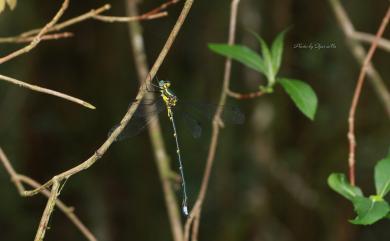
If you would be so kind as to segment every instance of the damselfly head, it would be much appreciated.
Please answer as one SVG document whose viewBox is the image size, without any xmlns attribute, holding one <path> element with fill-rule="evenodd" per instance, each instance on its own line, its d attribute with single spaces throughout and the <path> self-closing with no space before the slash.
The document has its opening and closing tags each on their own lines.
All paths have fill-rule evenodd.
<svg viewBox="0 0 390 241">
<path fill-rule="evenodd" d="M 169 88 L 171 84 L 170 81 L 168 81 L 160 80 L 159 83 L 159 87 L 161 88 L 165 88 L 163 89 Z"/>
</svg>

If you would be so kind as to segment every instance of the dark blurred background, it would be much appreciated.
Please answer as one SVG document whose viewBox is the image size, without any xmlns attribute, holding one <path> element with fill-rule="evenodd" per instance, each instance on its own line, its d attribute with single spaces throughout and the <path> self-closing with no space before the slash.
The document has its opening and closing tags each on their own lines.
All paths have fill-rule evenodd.
<svg viewBox="0 0 390 241">
<path fill-rule="evenodd" d="M 256 31 L 269 42 L 283 29 L 292 26 L 286 37 L 281 75 L 306 81 L 312 86 L 319 98 L 318 112 L 313 123 L 301 114 L 280 87 L 273 94 L 252 100 L 228 102 L 240 107 L 247 117 L 244 126 L 228 126 L 222 131 L 201 221 L 200 240 L 230 241 L 240 240 L 269 241 L 367 241 L 390 240 L 387 221 L 382 221 L 372 226 L 353 226 L 348 221 L 354 214 L 350 203 L 328 188 L 326 180 L 330 172 L 347 172 L 348 145 L 346 136 L 348 112 L 359 70 L 359 66 L 344 43 L 344 36 L 327 1 L 293 0 L 266 1 L 262 0 L 241 0 L 237 30 L 237 42 L 259 51 L 258 44 L 248 30 Z M 105 139 L 109 130 L 119 121 L 137 92 L 138 84 L 129 38 L 127 24 L 110 24 L 89 20 L 66 29 L 75 34 L 74 38 L 43 42 L 31 52 L 1 65 L 0 73 L 31 83 L 61 91 L 91 102 L 98 108 L 93 111 L 54 97 L 37 93 L 0 81 L 0 135 L 1 145 L 18 172 L 43 182 L 60 172 L 76 165 L 91 155 Z M 61 199 L 75 208 L 78 215 L 101 241 L 127 240 L 164 241 L 172 238 L 161 188 L 147 131 L 133 138 L 116 144 L 91 168 L 71 178 L 62 192 Z M 179 98 L 215 103 L 219 97 L 222 82 L 224 59 L 208 51 L 207 42 L 226 42 L 228 28 L 230 0 L 196 1 L 174 45 L 158 73 L 158 78 L 171 80 Z M 357 182 L 367 195 L 374 191 L 373 176 L 374 164 L 386 154 L 389 147 L 389 118 L 368 80 L 363 91 L 357 114 Z M 0 241 L 32 240 L 46 202 L 44 197 L 21 198 L 4 169 L 0 168 Z M 8 10 L 0 15 L 0 36 L 5 37 L 44 25 L 59 7 L 60 2 L 38 1 L 19 1 L 15 11 Z M 210 139 L 207 131 L 200 140 L 194 140 L 184 133 L 180 136 L 191 206 L 198 193 Z M 375 33 L 388 5 L 386 0 L 342 1 L 357 30 Z M 153 63 L 164 43 L 182 7 L 182 2 L 169 8 L 169 17 L 142 23 L 149 63 Z M 86 240 L 60 211 L 55 210 L 45 240 Z M 264 77 L 237 63 L 233 63 L 232 89 L 241 92 L 255 91 L 260 83 L 264 83 Z M 79 15 L 107 2 L 87 0 L 71 2 L 63 20 Z M 386 52 L 378 50 L 372 60 L 386 81 L 390 75 L 389 58 Z M 172 160 L 176 159 L 170 123 L 163 119 L 162 126 L 166 145 Z M 293 48 L 294 43 L 335 43 L 336 49 L 313 50 Z M 125 16 L 125 0 L 109 2 L 113 9 L 105 14 Z M 142 1 L 139 12 L 144 12 L 164 3 L 160 1 Z M 0 50 L 1 57 L 22 46 L 14 44 L 2 44 Z M 384 37 L 390 38 L 388 30 Z M 175 161 L 172 169 L 177 170 Z"/>
</svg>

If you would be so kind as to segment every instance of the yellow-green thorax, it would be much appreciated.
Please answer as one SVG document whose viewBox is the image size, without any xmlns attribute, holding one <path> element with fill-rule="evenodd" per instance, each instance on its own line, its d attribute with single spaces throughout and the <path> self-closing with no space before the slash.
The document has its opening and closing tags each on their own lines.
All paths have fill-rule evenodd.
<svg viewBox="0 0 390 241">
<path fill-rule="evenodd" d="M 177 96 L 174 93 L 170 88 L 169 90 L 169 88 L 171 84 L 169 81 L 165 81 L 161 80 L 159 82 L 159 88 L 161 95 L 162 98 L 166 105 L 168 116 L 170 118 L 174 117 L 173 116 L 172 109 L 176 104 L 178 100 Z"/>
</svg>

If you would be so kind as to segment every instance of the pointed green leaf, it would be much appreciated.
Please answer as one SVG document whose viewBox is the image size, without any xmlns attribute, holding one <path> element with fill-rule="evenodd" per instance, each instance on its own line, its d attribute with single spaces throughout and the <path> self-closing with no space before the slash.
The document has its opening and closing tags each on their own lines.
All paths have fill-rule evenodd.
<svg viewBox="0 0 390 241">
<path fill-rule="evenodd" d="M 358 196 L 362 197 L 363 195 L 361 189 L 358 187 L 350 185 L 347 180 L 344 174 L 340 173 L 332 173 L 328 178 L 328 185 L 335 191 L 346 198 L 350 200 Z"/>
<path fill-rule="evenodd" d="M 310 119 L 313 120 L 316 112 L 317 106 L 317 101 L 318 103 L 317 97 L 313 89 L 309 85 L 302 81 L 298 80 L 283 78 L 278 78 L 278 82 L 279 82 L 298 108 L 302 113 Z"/>
<path fill-rule="evenodd" d="M 214 52 L 229 58 L 231 58 L 255 70 L 264 74 L 265 74 L 265 69 L 263 60 L 257 53 L 250 49 L 244 46 L 238 45 L 216 44 L 209 44 L 208 46 L 210 50 L 214 51 Z"/>
<path fill-rule="evenodd" d="M 281 63 L 282 59 L 283 51 L 283 42 L 285 34 L 288 30 L 289 29 L 286 29 L 278 34 L 274 41 L 273 41 L 271 49 L 272 62 L 275 75 L 277 74 L 280 68 Z"/>
<path fill-rule="evenodd" d="M 389 214 L 390 208 L 387 202 L 382 199 L 379 199 L 375 197 L 366 198 L 364 197 L 355 197 L 352 201 L 354 205 L 355 212 L 357 213 L 357 217 L 353 220 L 349 221 L 354 224 L 365 225 L 369 225 L 374 223 L 385 217 Z"/>
<path fill-rule="evenodd" d="M 390 153 L 388 156 L 377 163 L 375 167 L 375 183 L 377 195 L 378 195 L 383 198 L 390 190 Z"/>
<path fill-rule="evenodd" d="M 251 32 L 258 40 L 260 44 L 261 48 L 262 57 L 264 61 L 265 70 L 265 74 L 267 77 L 269 86 L 273 86 L 275 82 L 276 72 L 274 71 L 272 58 L 270 50 L 268 46 L 264 40 L 256 33 L 255 32 Z"/>
</svg>

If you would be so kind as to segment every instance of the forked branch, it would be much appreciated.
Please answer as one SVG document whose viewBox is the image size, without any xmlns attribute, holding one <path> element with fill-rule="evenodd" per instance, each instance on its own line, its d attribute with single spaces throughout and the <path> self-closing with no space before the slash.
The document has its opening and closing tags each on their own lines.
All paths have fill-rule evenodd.
<svg viewBox="0 0 390 241">
<path fill-rule="evenodd" d="M 66 179 L 70 178 L 71 176 L 89 168 L 99 159 L 103 156 L 125 127 L 131 118 L 138 106 L 140 101 L 135 101 L 129 108 L 116 129 L 112 131 L 104 143 L 97 149 L 93 155 L 83 162 L 76 166 L 55 176 L 50 180 L 41 186 L 33 190 L 23 192 L 23 195 L 28 196 L 35 195 L 45 189 L 55 184 L 56 188 L 52 187 L 52 195 L 53 199 L 57 199 L 57 185 Z M 163 48 L 154 64 L 140 88 L 136 97 L 136 100 L 141 100 L 146 91 L 146 87 L 154 77 L 164 60 L 168 52 L 171 48 L 175 39 L 185 20 L 190 10 L 194 0 L 186 0 L 184 6 Z M 49 218 L 51 214 L 50 208 L 51 208 L 49 201 L 47 207 L 41 220 L 45 220 Z"/>
<path fill-rule="evenodd" d="M 42 36 L 46 34 L 49 30 L 52 27 L 57 23 L 68 7 L 69 5 L 69 0 L 64 0 L 60 9 L 59 10 L 51 20 L 51 21 L 44 26 L 33 39 L 28 45 L 20 49 L 9 54 L 4 57 L 0 58 L 0 64 L 2 64 L 14 58 L 23 54 L 27 53 L 38 45 L 42 39 Z"/>
<path fill-rule="evenodd" d="M 16 172 L 10 161 L 7 156 L 4 152 L 0 146 L 0 162 L 4 167 L 10 177 L 11 181 L 14 183 L 19 194 L 22 196 L 22 194 L 25 190 L 23 183 L 28 185 L 33 188 L 37 188 L 41 186 L 38 182 L 26 176 L 20 174 Z M 89 241 L 95 241 L 97 240 L 90 230 L 85 226 L 77 216 L 74 211 L 75 211 L 73 207 L 70 207 L 58 199 L 56 201 L 56 205 L 80 231 Z M 43 189 L 40 193 L 48 198 L 50 197 L 51 193 L 47 189 Z"/>
<path fill-rule="evenodd" d="M 331 6 L 335 14 L 339 24 L 341 28 L 345 35 L 347 44 L 351 52 L 356 59 L 363 65 L 365 57 L 367 56 L 366 52 L 362 44 L 357 41 L 354 37 L 356 32 L 354 27 L 345 10 L 341 4 L 339 0 L 329 0 Z M 382 103 L 384 107 L 387 114 L 388 118 L 390 118 L 390 93 L 383 79 L 374 66 L 370 61 L 365 68 L 367 68 L 366 72 L 371 81 L 375 91 Z"/>
</svg>

